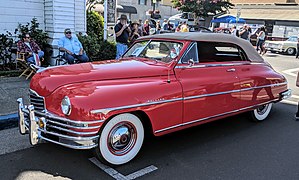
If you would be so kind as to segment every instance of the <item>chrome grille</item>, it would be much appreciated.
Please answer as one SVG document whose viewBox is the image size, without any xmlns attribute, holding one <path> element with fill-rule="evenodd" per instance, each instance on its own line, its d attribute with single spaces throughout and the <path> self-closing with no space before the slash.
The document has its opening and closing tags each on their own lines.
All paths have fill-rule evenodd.
<svg viewBox="0 0 299 180">
<path fill-rule="evenodd" d="M 37 93 L 32 90 L 31 89 L 29 94 L 30 98 L 30 101 L 36 111 L 40 111 L 41 112 L 45 110 L 44 98 L 43 97 L 38 95 Z"/>
</svg>

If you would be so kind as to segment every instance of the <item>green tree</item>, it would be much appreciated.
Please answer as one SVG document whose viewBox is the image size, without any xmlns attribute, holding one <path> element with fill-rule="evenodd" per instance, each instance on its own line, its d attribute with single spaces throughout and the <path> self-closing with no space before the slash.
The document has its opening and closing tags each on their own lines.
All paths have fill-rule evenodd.
<svg viewBox="0 0 299 180">
<path fill-rule="evenodd" d="M 210 13 L 211 14 L 216 15 L 217 13 L 221 13 L 225 12 L 230 8 L 232 8 L 233 4 L 228 1 L 230 0 L 172 0 L 174 7 L 181 11 L 186 12 L 192 12 L 194 13 L 196 17 L 208 17 Z"/>
</svg>

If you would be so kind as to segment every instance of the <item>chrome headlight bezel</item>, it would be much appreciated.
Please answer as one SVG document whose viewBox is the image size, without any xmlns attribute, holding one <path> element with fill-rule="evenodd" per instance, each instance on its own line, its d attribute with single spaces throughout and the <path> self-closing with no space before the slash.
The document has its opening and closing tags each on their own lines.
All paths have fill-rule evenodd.
<svg viewBox="0 0 299 180">
<path fill-rule="evenodd" d="M 62 99 L 61 103 L 61 107 L 62 113 L 66 115 L 70 115 L 71 113 L 71 109 L 72 111 L 71 106 L 71 102 L 68 96 L 66 96 Z"/>
</svg>

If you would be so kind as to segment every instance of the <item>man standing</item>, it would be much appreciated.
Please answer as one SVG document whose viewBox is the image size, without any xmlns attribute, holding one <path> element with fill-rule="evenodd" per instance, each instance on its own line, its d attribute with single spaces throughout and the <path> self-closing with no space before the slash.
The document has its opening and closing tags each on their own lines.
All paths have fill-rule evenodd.
<svg viewBox="0 0 299 180">
<path fill-rule="evenodd" d="M 239 34 L 242 39 L 249 40 L 249 34 L 248 27 L 246 24 L 244 25 L 242 30 Z"/>
<path fill-rule="evenodd" d="M 128 47 L 128 41 L 131 31 L 127 23 L 127 16 L 123 14 L 122 14 L 120 18 L 120 22 L 117 24 L 116 24 L 114 28 L 116 37 L 116 42 L 117 42 L 116 46 L 117 50 L 116 55 L 116 59 L 118 59 L 124 54 Z"/>
<path fill-rule="evenodd" d="M 40 48 L 31 38 L 29 33 L 27 33 L 22 35 L 23 40 L 20 40 L 17 44 L 18 51 L 22 53 L 25 53 L 25 58 L 28 64 L 31 64 L 38 65 L 37 61 L 36 63 L 35 55 L 33 54 L 37 54 L 40 61 L 43 58 L 44 54 L 44 53 Z"/>
<path fill-rule="evenodd" d="M 75 57 L 76 58 L 81 62 L 84 63 L 84 62 L 88 62 L 89 60 L 88 56 L 84 53 L 83 47 L 81 43 L 75 35 L 73 38 L 71 30 L 68 27 L 64 32 L 65 36 L 61 37 L 58 43 L 59 50 L 64 52 L 64 57 L 67 61 L 70 64 L 74 64 Z"/>
</svg>

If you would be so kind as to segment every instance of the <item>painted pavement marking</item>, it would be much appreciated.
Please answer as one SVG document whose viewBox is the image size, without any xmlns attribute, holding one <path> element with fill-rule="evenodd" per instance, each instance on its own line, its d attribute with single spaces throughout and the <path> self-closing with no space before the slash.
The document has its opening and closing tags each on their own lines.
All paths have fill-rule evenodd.
<svg viewBox="0 0 299 180">
<path fill-rule="evenodd" d="M 280 101 L 283 103 L 292 105 L 296 105 L 297 107 L 298 103 L 298 102 L 293 101 L 284 99 L 285 100 Z"/>
<path fill-rule="evenodd" d="M 291 76 L 296 77 L 297 75 L 296 71 L 297 73 L 299 70 L 299 68 L 293 68 L 295 69 L 290 69 L 282 71 L 283 73 Z"/>
<path fill-rule="evenodd" d="M 114 169 L 108 166 L 103 164 L 94 157 L 92 158 L 89 159 L 89 160 L 105 172 L 112 177 L 117 180 L 132 180 L 150 173 L 158 169 L 156 166 L 152 165 L 135 172 L 130 174 L 126 176 L 120 173 Z"/>
</svg>

